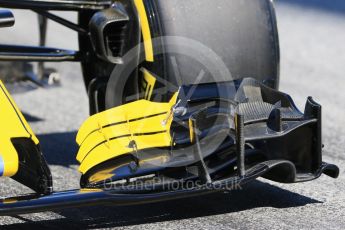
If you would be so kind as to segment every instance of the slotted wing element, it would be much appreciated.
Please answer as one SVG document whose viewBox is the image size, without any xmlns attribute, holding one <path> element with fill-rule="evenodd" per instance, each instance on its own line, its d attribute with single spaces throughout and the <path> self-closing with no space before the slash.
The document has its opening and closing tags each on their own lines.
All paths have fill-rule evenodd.
<svg viewBox="0 0 345 230">
<path fill-rule="evenodd" d="M 85 174 L 88 170 L 97 165 L 108 160 L 128 153 L 132 153 L 144 149 L 154 147 L 167 147 L 171 145 L 170 127 L 171 123 L 171 119 L 170 115 L 172 108 L 176 101 L 177 94 L 171 98 L 170 103 L 162 103 L 152 102 L 145 100 L 141 100 L 108 110 L 90 117 L 81 127 L 78 133 L 76 141 L 80 147 L 79 151 L 77 155 L 77 160 L 81 163 L 79 171 Z"/>
</svg>

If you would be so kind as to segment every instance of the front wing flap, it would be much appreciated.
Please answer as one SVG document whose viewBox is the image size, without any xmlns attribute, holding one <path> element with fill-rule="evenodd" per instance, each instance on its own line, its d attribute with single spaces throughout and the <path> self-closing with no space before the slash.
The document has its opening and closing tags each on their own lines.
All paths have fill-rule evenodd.
<svg viewBox="0 0 345 230">
<path fill-rule="evenodd" d="M 215 180 L 224 177 L 245 176 L 247 169 L 266 161 L 287 161 L 291 162 L 290 166 L 278 167 L 274 173 L 268 173 L 265 177 L 280 182 L 290 183 L 311 180 L 318 177 L 320 170 L 333 177 L 337 177 L 338 171 L 337 167 L 324 167 L 322 160 L 321 115 L 321 106 L 315 102 L 312 98 L 308 98 L 303 114 L 299 111 L 289 96 L 257 82 L 253 79 L 249 78 L 232 82 L 213 83 L 185 86 L 181 87 L 169 103 L 160 103 L 141 100 L 118 107 L 90 117 L 83 125 L 78 134 L 77 141 L 80 146 L 77 158 L 81 163 L 80 170 L 82 174 L 81 187 L 101 187 L 105 184 L 117 183 L 124 180 L 124 184 L 141 177 L 168 178 L 184 182 L 199 180 L 210 183 Z"/>
</svg>

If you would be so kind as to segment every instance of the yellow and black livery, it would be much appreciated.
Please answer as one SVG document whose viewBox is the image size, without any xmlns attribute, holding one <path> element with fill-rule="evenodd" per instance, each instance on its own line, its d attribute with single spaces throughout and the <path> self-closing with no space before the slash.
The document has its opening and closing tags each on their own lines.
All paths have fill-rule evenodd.
<svg viewBox="0 0 345 230">
<path fill-rule="evenodd" d="M 52 180 L 49 169 L 40 150 L 39 141 L 31 129 L 23 115 L 16 105 L 12 98 L 1 81 L 0 82 L 0 102 L 1 114 L 0 125 L 1 129 L 0 136 L 0 176 L 12 177 L 12 178 L 36 191 L 36 192 L 45 194 L 52 192 Z"/>
<path fill-rule="evenodd" d="M 1 46 L 0 61 L 79 61 L 82 65 L 84 79 L 90 101 L 90 116 L 81 127 L 76 138 L 79 149 L 77 155 L 81 176 L 80 189 L 53 193 L 51 174 L 39 147 L 39 142 L 2 83 L 0 83 L 0 174 L 11 177 L 35 191 L 34 195 L 5 199 L 0 205 L 0 215 L 5 215 L 54 210 L 64 208 L 103 204 L 121 205 L 140 204 L 182 198 L 227 190 L 262 177 L 282 183 L 293 183 L 313 180 L 324 174 L 336 178 L 340 172 L 337 166 L 323 162 L 322 157 L 321 106 L 311 98 L 307 100 L 304 113 L 299 111 L 290 96 L 277 90 L 279 82 L 279 46 L 273 4 L 270 0 L 255 1 L 218 0 L 216 6 L 208 0 L 112 0 L 90 0 L 71 1 L 49 0 L 0 0 L 0 6 L 11 8 L 30 9 L 45 17 L 64 25 L 78 33 L 80 50 L 74 51 L 43 47 Z M 216 55 L 215 60 L 205 57 L 204 62 L 193 60 L 199 53 L 180 52 L 186 44 L 177 44 L 174 50 L 166 50 L 165 37 L 183 37 L 204 45 Z M 229 79 L 224 79 L 218 74 L 212 73 L 204 68 L 209 62 L 221 60 L 228 71 Z M 79 23 L 75 24 L 52 14 L 51 10 L 71 10 L 79 13 Z M 9 22 L 14 17 L 0 11 L 0 26 Z M 126 55 L 129 51 L 133 58 L 129 62 Z M 204 78 L 198 80 L 199 73 L 205 73 Z M 160 39 L 158 50 L 154 42 Z M 126 74 L 127 67 L 135 65 Z M 123 72 L 115 71 L 119 67 Z"/>
</svg>

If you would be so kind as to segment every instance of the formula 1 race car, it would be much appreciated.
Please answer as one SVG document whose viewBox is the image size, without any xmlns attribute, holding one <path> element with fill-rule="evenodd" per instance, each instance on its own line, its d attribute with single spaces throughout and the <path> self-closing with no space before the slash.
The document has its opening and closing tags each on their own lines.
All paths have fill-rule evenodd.
<svg viewBox="0 0 345 230">
<path fill-rule="evenodd" d="M 313 180 L 324 174 L 337 179 L 339 172 L 338 166 L 322 162 L 321 106 L 309 96 L 303 113 L 298 110 L 290 96 L 279 91 L 279 45 L 275 14 L 272 0 L 221 0 L 214 2 L 203 0 L 25 0 L 0 0 L 0 7 L 31 10 L 40 15 L 41 42 L 39 47 L 0 45 L 0 61 L 23 62 L 40 62 L 39 73 L 30 80 L 41 86 L 46 85 L 44 62 L 77 61 L 81 63 L 85 83 L 90 103 L 90 116 L 80 128 L 76 138 L 79 149 L 76 157 L 80 165 L 80 189 L 54 193 L 52 176 L 40 148 L 39 141 L 3 84 L 0 81 L 0 122 L 2 129 L 0 133 L 0 174 L 13 179 L 33 190 L 34 194 L 3 199 L 0 205 L 0 215 L 9 215 L 94 205 L 131 205 L 183 198 L 232 189 L 261 177 L 283 183 L 293 183 Z M 45 41 L 47 18 L 78 32 L 80 51 L 44 47 Z M 73 23 L 50 12 L 54 11 L 76 11 L 79 16 L 78 23 Z M 10 11 L 4 9 L 0 14 L 0 27 L 14 25 L 14 17 Z"/>
</svg>

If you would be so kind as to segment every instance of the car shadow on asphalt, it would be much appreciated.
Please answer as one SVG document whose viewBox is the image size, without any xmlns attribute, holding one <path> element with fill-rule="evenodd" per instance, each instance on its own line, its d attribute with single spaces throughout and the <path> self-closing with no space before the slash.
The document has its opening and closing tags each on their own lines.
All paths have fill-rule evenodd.
<svg viewBox="0 0 345 230">
<path fill-rule="evenodd" d="M 69 209 L 56 212 L 61 218 L 54 220 L 46 220 L 34 221 L 22 216 L 15 216 L 24 223 L 1 226 L 1 229 L 57 229 L 65 228 L 68 229 L 87 229 L 121 227 L 167 221 L 171 221 L 217 215 L 224 215 L 258 208 L 269 207 L 280 209 L 284 208 L 304 206 L 310 204 L 322 203 L 322 202 L 278 187 L 261 181 L 255 181 L 243 187 L 242 190 L 232 191 L 228 193 L 218 193 L 197 197 L 151 204 L 122 207 L 107 206 L 91 207 L 76 209 Z M 229 216 L 229 221 L 231 221 L 231 216 Z"/>
<path fill-rule="evenodd" d="M 49 165 L 58 165 L 68 167 L 71 165 L 77 165 L 78 163 L 76 160 L 76 154 L 78 150 L 78 147 L 76 143 L 76 138 L 77 132 L 73 131 L 71 132 L 53 133 L 38 135 L 37 136 L 40 141 L 41 148 L 44 155 Z"/>
<path fill-rule="evenodd" d="M 43 121 L 44 119 L 30 114 L 28 113 L 22 112 L 22 113 L 26 120 L 27 121 L 31 123 L 32 121 L 32 123 L 35 122 Z"/>
</svg>

